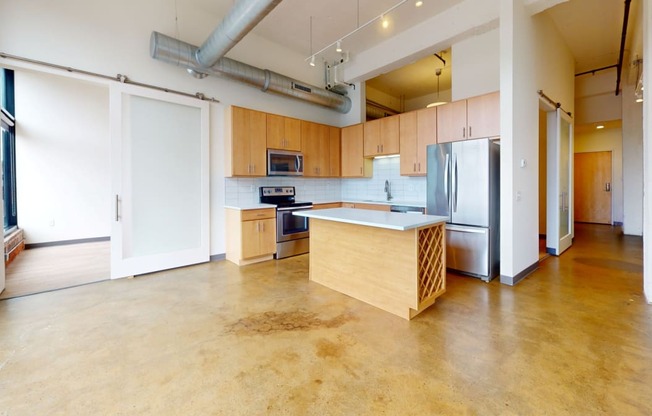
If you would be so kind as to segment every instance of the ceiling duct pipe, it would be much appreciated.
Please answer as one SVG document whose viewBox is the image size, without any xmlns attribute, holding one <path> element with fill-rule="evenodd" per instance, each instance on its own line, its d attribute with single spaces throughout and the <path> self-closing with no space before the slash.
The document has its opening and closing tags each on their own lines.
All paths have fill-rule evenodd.
<svg viewBox="0 0 652 416">
<path fill-rule="evenodd" d="M 235 16 L 234 10 L 247 13 L 248 7 L 239 4 L 253 2 L 249 0 L 240 0 L 228 15 L 233 20 L 239 22 L 225 25 L 223 21 L 202 46 L 211 45 L 206 50 L 206 62 L 211 64 L 206 66 L 199 62 L 200 51 L 198 47 L 154 31 L 150 39 L 150 54 L 152 58 L 181 67 L 186 68 L 191 75 L 201 78 L 209 74 L 226 76 L 258 88 L 264 92 L 272 92 L 326 107 L 342 113 L 348 113 L 352 105 L 350 98 L 325 89 L 313 86 L 266 69 L 262 69 L 234 60 L 219 55 L 220 51 L 228 51 L 237 42 L 223 36 L 225 32 L 233 32 L 235 26 L 250 30 L 255 24 L 249 25 L 243 20 L 238 20 Z M 260 7 L 261 10 L 271 11 L 273 2 L 268 1 L 254 3 L 265 3 L 268 7 Z M 257 15 L 252 18 L 257 24 L 264 16 Z M 246 33 L 240 32 L 232 38 L 241 39 Z"/>
<path fill-rule="evenodd" d="M 230 50 L 268 14 L 282 1 L 280 0 L 239 0 L 230 10 L 224 19 L 198 49 L 196 52 L 196 60 L 199 65 L 207 68 L 212 66 Z"/>
</svg>

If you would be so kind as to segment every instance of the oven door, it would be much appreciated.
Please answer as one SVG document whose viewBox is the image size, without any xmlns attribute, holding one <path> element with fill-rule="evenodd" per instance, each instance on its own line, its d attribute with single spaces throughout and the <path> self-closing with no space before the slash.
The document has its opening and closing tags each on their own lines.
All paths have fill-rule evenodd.
<svg viewBox="0 0 652 416">
<path fill-rule="evenodd" d="M 293 212 L 309 209 L 311 208 L 300 208 L 284 207 L 282 208 L 277 208 L 277 242 L 289 241 L 309 237 L 309 218 L 298 216 L 293 215 Z"/>
</svg>

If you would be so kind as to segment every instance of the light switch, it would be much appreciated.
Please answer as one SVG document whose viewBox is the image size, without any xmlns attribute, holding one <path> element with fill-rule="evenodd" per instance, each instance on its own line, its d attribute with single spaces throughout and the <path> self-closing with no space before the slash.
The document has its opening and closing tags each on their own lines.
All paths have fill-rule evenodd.
<svg viewBox="0 0 652 416">
<path fill-rule="evenodd" d="M 527 160 L 523 158 L 523 159 L 520 160 L 520 166 L 521 168 L 525 168 L 527 165 Z"/>
</svg>

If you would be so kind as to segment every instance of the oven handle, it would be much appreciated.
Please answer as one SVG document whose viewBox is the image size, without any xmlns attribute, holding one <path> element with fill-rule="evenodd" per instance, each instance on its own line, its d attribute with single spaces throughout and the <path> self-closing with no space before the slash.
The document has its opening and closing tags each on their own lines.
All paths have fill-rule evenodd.
<svg viewBox="0 0 652 416">
<path fill-rule="evenodd" d="M 312 204 L 311 206 L 293 207 L 279 207 L 278 206 L 277 211 L 291 211 L 308 210 L 313 208 Z"/>
</svg>

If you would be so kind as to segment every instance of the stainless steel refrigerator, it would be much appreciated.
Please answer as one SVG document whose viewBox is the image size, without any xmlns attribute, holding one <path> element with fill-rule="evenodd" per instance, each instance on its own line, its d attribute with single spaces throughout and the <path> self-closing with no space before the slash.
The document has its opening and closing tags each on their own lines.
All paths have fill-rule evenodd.
<svg viewBox="0 0 652 416">
<path fill-rule="evenodd" d="M 499 274 L 499 220 L 500 216 L 499 199 L 499 178 L 500 146 L 498 142 L 487 139 L 478 139 L 431 145 L 427 146 L 427 214 L 445 216 L 449 218 L 446 227 L 446 261 L 449 269 L 480 278 L 488 282 Z"/>
</svg>

